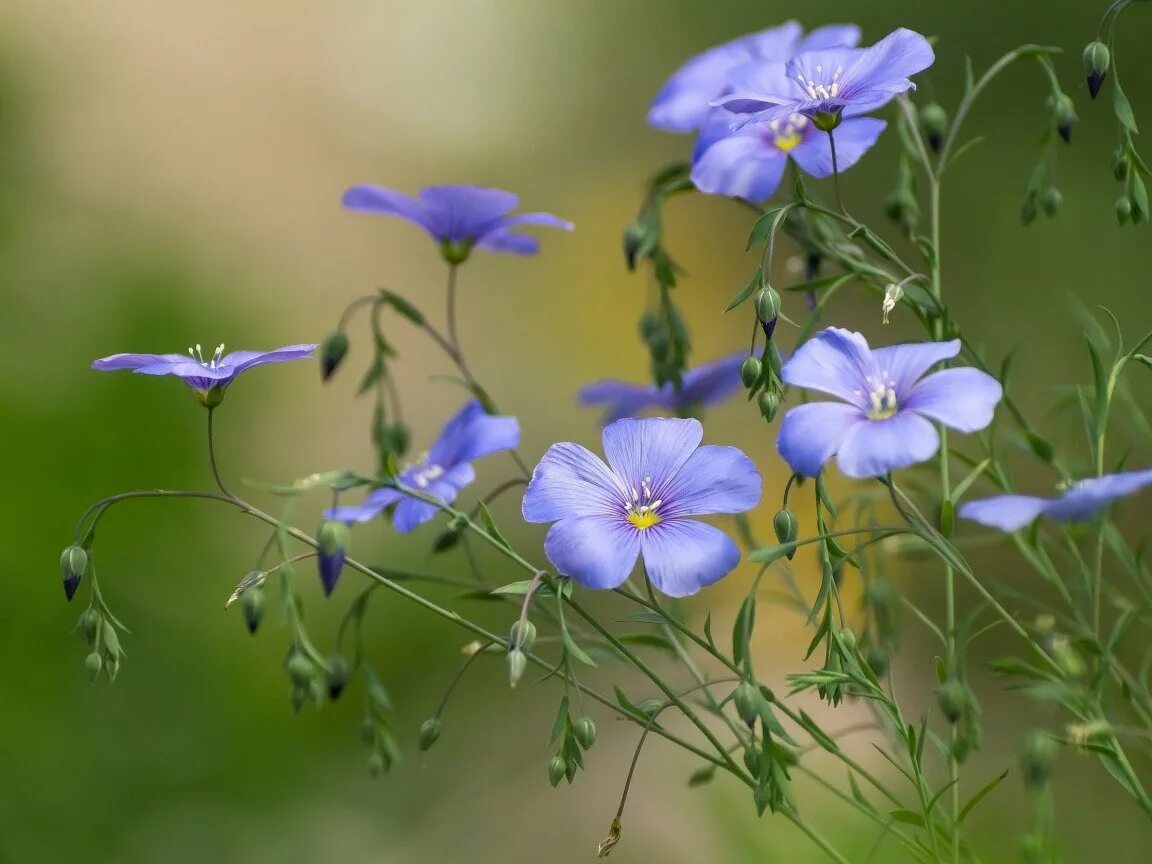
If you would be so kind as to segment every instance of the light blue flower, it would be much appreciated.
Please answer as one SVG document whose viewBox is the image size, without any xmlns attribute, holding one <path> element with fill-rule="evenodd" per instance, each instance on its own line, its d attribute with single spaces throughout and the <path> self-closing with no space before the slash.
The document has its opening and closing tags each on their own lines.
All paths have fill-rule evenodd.
<svg viewBox="0 0 1152 864">
<path fill-rule="evenodd" d="M 1058 498 L 1045 498 L 1017 495 L 1006 495 L 968 502 L 959 508 L 958 515 L 965 519 L 1007 532 L 1017 531 L 1042 515 L 1061 521 L 1085 521 L 1117 499 L 1128 496 L 1152 484 L 1152 469 L 1101 476 L 1080 481 L 1071 485 Z"/>
</svg>

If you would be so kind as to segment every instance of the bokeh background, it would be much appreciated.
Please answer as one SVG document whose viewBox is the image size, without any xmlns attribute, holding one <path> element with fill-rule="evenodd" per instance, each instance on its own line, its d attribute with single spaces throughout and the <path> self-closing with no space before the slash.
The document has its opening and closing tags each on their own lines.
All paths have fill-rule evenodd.
<svg viewBox="0 0 1152 864">
<path fill-rule="evenodd" d="M 636 732 L 597 712 L 601 738 L 574 787 L 547 788 L 548 732 L 558 692 L 548 685 L 509 692 L 501 663 L 482 664 L 464 681 L 446 715 L 444 737 L 425 760 L 415 755 L 415 734 L 460 662 L 464 635 L 397 599 L 377 594 L 369 619 L 369 649 L 393 698 L 407 760 L 386 777 L 370 780 L 357 734 L 363 695 L 358 685 L 335 707 L 292 714 L 280 665 L 287 639 L 272 614 L 255 639 L 221 603 L 257 554 L 265 533 L 216 505 L 176 502 L 122 505 L 103 522 L 98 552 L 105 595 L 131 629 L 120 680 L 91 687 L 83 671 L 84 645 L 70 630 L 81 608 L 63 603 L 55 559 L 90 501 L 126 488 L 206 486 L 203 411 L 178 383 L 91 373 L 90 360 L 117 351 L 172 351 L 197 342 L 256 348 L 322 339 L 347 301 L 385 284 L 441 315 L 444 269 L 431 243 L 409 225 L 342 212 L 338 196 L 351 183 L 373 182 L 413 191 L 429 182 L 476 183 L 516 189 L 528 209 L 552 210 L 578 224 L 574 235 L 547 232 L 537 259 L 477 256 L 462 276 L 463 339 L 477 374 L 524 425 L 524 451 L 534 458 L 553 440 L 596 441 L 595 414 L 573 405 L 578 386 L 606 375 L 642 379 L 647 366 L 634 327 L 646 299 L 645 278 L 625 272 L 618 242 L 649 170 L 687 153 L 691 141 L 646 129 L 644 110 L 665 77 L 692 52 L 794 16 L 810 27 L 854 17 L 869 43 L 899 25 L 939 36 L 938 57 L 919 94 L 955 105 L 966 54 L 979 69 L 1023 41 L 1064 46 L 1057 68 L 1082 117 L 1058 164 L 1065 211 L 1023 230 L 1017 211 L 1043 126 L 1045 83 L 1031 64 L 1007 73 L 971 118 L 969 132 L 989 136 L 955 168 L 945 193 L 945 282 L 956 313 L 996 357 L 1020 345 L 1016 392 L 1066 448 L 1082 446 L 1066 416 L 1044 410 L 1087 371 L 1069 296 L 1112 308 L 1132 336 L 1148 325 L 1149 228 L 1116 230 L 1108 158 L 1115 133 L 1107 105 L 1090 103 L 1081 80 L 1079 48 L 1093 36 L 1103 4 L 1072 0 L 927 2 L 531 2 L 527 0 L 332 0 L 322 3 L 11 0 L 0 5 L 0 408 L 5 488 L 0 549 L 0 863 L 78 861 L 138 864 L 588 860 L 612 816 Z M 287 480 L 321 468 L 371 466 L 368 403 L 353 400 L 358 369 L 322 388 L 312 365 L 263 369 L 234 386 L 220 415 L 220 460 L 227 476 Z M 729 783 L 688 790 L 691 761 L 657 741 L 641 763 L 616 861 L 823 861 L 786 821 L 756 818 L 750 801 Z M 669 244 L 690 273 L 678 295 L 692 322 L 697 362 L 732 351 L 746 339 L 747 321 L 720 312 L 756 265 L 743 250 L 749 215 L 724 200 L 684 197 L 669 209 Z M 1068 862 L 1146 862 L 1152 829 L 1091 758 L 1064 754 L 1058 768 L 1059 839 Z M 453 386 L 428 380 L 449 370 L 403 321 L 390 333 L 403 355 L 399 382 L 418 446 L 428 443 L 462 397 Z M 1020 699 L 983 680 L 987 746 L 968 774 L 970 790 L 1013 762 L 1021 734 L 1060 716 Z M 974 818 L 973 834 L 985 862 L 1013 861 L 1032 811 L 1015 775 Z M 763 468 L 770 501 L 786 479 L 765 424 L 739 399 L 709 415 L 707 437 L 743 446 Z M 895 178 L 896 142 L 889 136 L 844 179 L 852 211 L 873 220 Z M 1152 118 L 1146 46 L 1152 10 L 1133 9 L 1121 37 L 1126 87 L 1140 118 Z M 828 798 L 800 784 L 804 812 L 860 861 L 875 835 Z M 424 567 L 433 529 L 400 539 L 380 524 L 356 532 L 356 552 L 371 560 Z M 760 669 L 801 669 L 802 629 L 783 612 L 759 626 Z M 931 647 L 911 631 L 896 671 L 913 712 L 931 709 Z M 326 605 L 310 572 L 301 581 L 315 638 L 326 647 L 357 580 L 351 573 Z M 743 568 L 689 608 L 728 623 L 751 575 Z M 900 323 L 883 333 L 875 300 L 843 298 L 833 315 L 879 341 L 900 334 Z M 911 566 L 894 575 L 930 609 L 940 602 L 933 569 Z M 538 543 L 540 531 L 518 527 L 512 495 L 496 511 L 517 542 Z M 858 721 L 858 707 L 821 715 L 833 730 Z M 481 471 L 481 485 L 499 481 L 509 466 L 494 458 Z M 502 628 L 507 609 L 467 607 Z M 367 361 L 363 329 L 348 364 Z M 452 573 L 464 564 L 453 554 L 434 563 Z"/>
</svg>

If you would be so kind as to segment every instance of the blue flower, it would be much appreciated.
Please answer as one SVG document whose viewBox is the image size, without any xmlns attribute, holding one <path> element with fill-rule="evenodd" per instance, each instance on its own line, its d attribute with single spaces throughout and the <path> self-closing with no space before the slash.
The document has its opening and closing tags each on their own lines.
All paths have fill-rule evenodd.
<svg viewBox="0 0 1152 864">
<path fill-rule="evenodd" d="M 781 369 L 782 381 L 792 386 L 806 388 L 836 397 L 840 402 L 814 402 L 793 407 L 784 417 L 776 446 L 781 456 L 799 474 L 815 477 L 834 454 L 843 475 L 856 478 L 875 477 L 931 458 L 939 448 L 939 436 L 931 420 L 967 434 L 984 428 L 991 422 L 995 408 L 1002 396 L 1002 385 L 991 376 L 973 368 L 953 368 L 925 375 L 932 366 L 959 354 L 961 341 L 913 343 L 871 350 L 861 333 L 830 327 L 803 344 Z"/>
<path fill-rule="evenodd" d="M 657 409 L 679 414 L 689 413 L 700 407 L 716 404 L 724 400 L 741 386 L 739 370 L 747 354 L 742 352 L 697 367 L 684 373 L 679 392 L 669 382 L 658 388 L 653 385 L 643 385 L 612 379 L 591 384 L 579 390 L 578 401 L 584 406 L 607 405 L 606 410 L 600 425 L 606 425 L 624 417 L 634 416 L 648 409 Z"/>
<path fill-rule="evenodd" d="M 474 247 L 490 252 L 532 255 L 539 251 L 539 242 L 534 236 L 513 232 L 513 228 L 525 225 L 537 225 L 572 230 L 573 224 L 548 213 L 528 213 L 510 215 L 520 202 L 517 195 L 503 190 L 473 186 L 430 186 L 421 190 L 417 199 L 393 190 L 373 185 L 358 185 L 347 190 L 341 201 L 348 210 L 401 217 L 421 227 L 441 245 L 442 254 L 452 263 L 462 263 Z"/>
<path fill-rule="evenodd" d="M 734 112 L 753 115 L 743 123 L 758 123 L 784 119 L 798 113 L 834 125 L 841 115 L 848 117 L 866 114 L 884 105 L 897 96 L 915 87 L 909 76 L 922 71 L 934 62 L 934 54 L 930 44 L 922 35 L 906 29 L 898 29 L 873 46 L 867 48 L 831 47 L 799 54 L 787 62 L 784 75 L 773 80 L 771 88 L 763 90 L 745 89 L 737 85 L 731 93 L 714 102 Z"/>
<path fill-rule="evenodd" d="M 396 476 L 399 483 L 428 495 L 447 505 L 454 502 L 461 489 L 473 482 L 476 476 L 471 462 L 480 457 L 519 446 L 520 431 L 518 421 L 515 417 L 489 415 L 477 400 L 473 400 L 448 421 L 428 453 L 415 464 L 406 467 Z M 326 518 L 347 523 L 370 521 L 394 503 L 393 526 L 398 532 L 409 532 L 435 516 L 439 509 L 432 503 L 409 496 L 394 488 L 384 487 L 371 492 L 360 505 L 335 507 L 326 512 Z"/>
<path fill-rule="evenodd" d="M 551 446 L 534 470 L 521 507 L 528 522 L 554 522 L 545 539 L 545 553 L 560 574 L 571 577 L 589 589 L 611 589 L 626 581 L 641 555 L 651 584 L 670 597 L 688 596 L 722 578 L 738 565 L 741 555 L 735 543 L 722 531 L 689 517 L 711 514 L 744 512 L 756 506 L 761 496 L 761 479 L 749 457 L 734 447 L 700 445 L 703 427 L 695 419 L 622 419 L 604 428 L 602 438 L 607 464 L 580 444 L 561 443 Z"/>
<path fill-rule="evenodd" d="M 1101 476 L 1081 481 L 1071 485 L 1056 499 L 1017 495 L 1006 495 L 969 502 L 959 508 L 958 514 L 963 518 L 1007 532 L 1019 530 L 1043 514 L 1059 521 L 1085 521 L 1115 500 L 1132 494 L 1152 483 L 1152 469 Z"/>
<path fill-rule="evenodd" d="M 261 365 L 303 359 L 311 357 L 317 346 L 312 344 L 286 346 L 269 352 L 239 351 L 224 354 L 224 346 L 220 345 L 209 358 L 205 359 L 200 345 L 190 348 L 187 354 L 147 354 L 125 353 L 111 355 L 92 362 L 92 368 L 101 371 L 130 370 L 138 374 L 155 375 L 172 375 L 182 379 L 195 390 L 200 401 L 208 407 L 215 407 L 223 399 L 224 391 L 237 375 L 249 369 Z"/>
<path fill-rule="evenodd" d="M 777 27 L 746 35 L 712 48 L 690 59 L 673 74 L 658 93 L 648 113 L 649 125 L 671 132 L 689 132 L 698 128 L 710 114 L 710 104 L 731 90 L 728 71 L 750 61 L 784 61 L 800 53 L 840 45 L 856 45 L 860 37 L 859 28 L 854 25 L 831 25 L 815 30 L 804 39 L 799 23 L 791 21 Z"/>
</svg>

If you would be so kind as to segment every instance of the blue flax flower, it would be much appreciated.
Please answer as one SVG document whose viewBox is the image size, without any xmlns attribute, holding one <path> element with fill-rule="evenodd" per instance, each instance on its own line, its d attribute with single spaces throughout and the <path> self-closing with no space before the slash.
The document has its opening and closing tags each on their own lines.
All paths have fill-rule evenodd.
<svg viewBox="0 0 1152 864">
<path fill-rule="evenodd" d="M 607 405 L 606 410 L 600 425 L 606 425 L 624 417 L 635 416 L 648 409 L 663 410 L 678 414 L 688 414 L 701 407 L 716 404 L 724 400 L 741 386 L 740 367 L 747 354 L 742 352 L 694 368 L 684 374 L 679 392 L 669 382 L 660 387 L 632 383 L 614 379 L 600 381 L 582 388 L 578 395 L 579 403 L 586 406 Z"/>
<path fill-rule="evenodd" d="M 474 247 L 490 252 L 532 255 L 539 251 L 539 242 L 534 236 L 514 232 L 513 228 L 526 225 L 535 225 L 572 230 L 574 225 L 551 214 L 539 212 L 510 215 L 520 202 L 516 194 L 498 189 L 473 186 L 430 186 L 421 190 L 417 199 L 387 188 L 371 185 L 359 185 L 346 190 L 341 201 L 348 210 L 401 217 L 421 227 L 441 245 L 442 255 L 452 263 L 462 263 Z"/>
<path fill-rule="evenodd" d="M 648 418 L 619 420 L 603 429 L 602 438 L 607 464 L 587 449 L 575 443 L 561 443 L 551 446 L 536 467 L 522 503 L 523 517 L 530 522 L 554 522 L 545 539 L 545 553 L 558 572 L 591 589 L 612 589 L 626 581 L 641 554 L 651 584 L 667 595 L 677 597 L 690 595 L 722 578 L 738 564 L 741 555 L 735 543 L 720 530 L 690 517 L 718 513 L 740 513 L 755 507 L 761 496 L 761 478 L 750 459 L 736 447 L 700 446 L 702 427 L 695 419 Z"/>
<path fill-rule="evenodd" d="M 212 355 L 205 360 L 200 344 L 190 349 L 187 354 L 146 354 L 126 353 L 116 354 L 94 361 L 91 367 L 99 371 L 130 370 L 138 374 L 155 375 L 172 375 L 178 377 L 195 390 L 201 403 L 208 407 L 215 407 L 223 398 L 225 389 L 240 373 L 260 365 L 303 359 L 311 357 L 317 346 L 313 344 L 287 346 L 267 352 L 239 351 L 224 354 L 224 345 L 220 345 Z"/>
<path fill-rule="evenodd" d="M 799 54 L 787 62 L 784 75 L 775 78 L 771 89 L 746 89 L 739 86 L 716 102 L 733 112 L 751 114 L 745 123 L 769 122 L 800 114 L 816 119 L 825 128 L 832 128 L 841 116 L 848 117 L 866 114 L 879 108 L 897 96 L 915 87 L 909 77 L 929 67 L 935 61 L 931 44 L 922 35 L 906 29 L 898 29 L 869 48 L 831 47 Z"/>
<path fill-rule="evenodd" d="M 1130 495 L 1152 484 L 1152 469 L 1101 476 L 1072 484 L 1056 499 L 1017 495 L 1007 495 L 969 502 L 961 506 L 958 512 L 961 517 L 1006 532 L 1019 530 L 1040 516 L 1046 515 L 1059 521 L 1084 521 L 1117 499 Z"/>
<path fill-rule="evenodd" d="M 397 476 L 398 482 L 432 497 L 447 505 L 454 502 L 461 489 L 473 482 L 476 476 L 471 461 L 483 456 L 518 447 L 520 435 L 519 423 L 515 417 L 489 415 L 477 400 L 473 400 L 447 422 L 431 449 L 416 463 L 405 467 Z M 347 523 L 370 521 L 394 503 L 393 526 L 398 532 L 409 532 L 436 516 L 439 508 L 432 503 L 409 496 L 396 489 L 386 487 L 372 491 L 360 505 L 335 507 L 326 512 L 326 518 Z"/>
<path fill-rule="evenodd" d="M 840 45 L 856 45 L 860 37 L 859 28 L 854 25 L 831 25 L 820 28 L 803 38 L 801 26 L 793 20 L 779 26 L 743 36 L 712 48 L 688 60 L 668 80 L 659 92 L 649 110 L 648 121 L 651 126 L 672 132 L 689 132 L 698 128 L 710 114 L 710 103 L 722 97 L 732 89 L 727 75 L 730 70 L 750 61 L 775 61 L 781 63 L 800 53 Z"/>
<path fill-rule="evenodd" d="M 826 393 L 842 401 L 808 403 L 791 408 L 783 419 L 777 444 L 780 455 L 799 474 L 815 477 L 834 454 L 843 475 L 856 478 L 875 477 L 931 458 L 939 448 L 939 436 L 931 420 L 967 434 L 984 428 L 991 422 L 995 408 L 1002 396 L 1002 387 L 994 377 L 973 368 L 955 368 L 924 375 L 934 365 L 959 354 L 960 340 L 897 345 L 871 350 L 861 333 L 830 327 L 803 344 L 781 369 L 782 380 L 787 384 Z"/>
</svg>

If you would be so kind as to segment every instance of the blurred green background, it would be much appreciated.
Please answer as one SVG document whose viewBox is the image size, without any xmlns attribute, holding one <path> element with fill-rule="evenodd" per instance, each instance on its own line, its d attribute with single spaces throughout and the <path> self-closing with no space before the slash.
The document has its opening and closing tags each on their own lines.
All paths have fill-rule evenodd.
<svg viewBox="0 0 1152 864">
<path fill-rule="evenodd" d="M 92 688 L 83 673 L 84 644 L 70 631 L 83 603 L 64 604 L 55 559 L 90 501 L 127 488 L 207 486 L 202 409 L 178 383 L 89 372 L 91 359 L 118 351 L 172 351 L 197 342 L 255 349 L 322 339 L 347 300 L 385 284 L 440 314 L 444 271 L 432 245 L 412 226 L 342 212 L 338 196 L 350 184 L 369 181 L 413 191 L 428 183 L 478 183 L 517 190 L 527 209 L 553 211 L 577 223 L 575 234 L 546 233 L 537 259 L 478 256 L 463 273 L 463 338 L 475 371 L 508 410 L 521 416 L 530 459 L 555 440 L 596 441 L 595 413 L 575 408 L 572 393 L 589 379 L 645 376 L 646 362 L 635 331 L 647 283 L 624 270 L 618 241 L 650 169 L 687 154 L 692 142 L 645 128 L 647 102 L 684 58 L 722 40 L 794 17 L 809 27 L 854 18 L 870 43 L 898 25 L 938 36 L 938 59 L 917 96 L 955 105 L 967 54 L 978 69 L 1024 41 L 1064 46 L 1057 68 L 1082 117 L 1058 164 L 1065 211 L 1023 230 L 1017 210 L 1044 122 L 1045 83 L 1034 64 L 1008 72 L 972 116 L 967 132 L 989 136 L 954 169 L 945 190 L 944 288 L 959 318 L 994 357 L 1020 345 L 1015 392 L 1068 448 L 1081 446 L 1063 417 L 1040 413 L 1087 370 L 1068 296 L 1112 308 L 1133 337 L 1148 325 L 1149 228 L 1116 230 L 1108 159 L 1115 133 L 1106 102 L 1090 103 L 1080 75 L 1080 47 L 1092 37 L 1104 3 L 977 0 L 966 2 L 667 2 L 271 2 L 11 0 L 0 6 L 0 313 L 7 324 L 0 378 L 5 481 L 0 612 L 0 862 L 265 862 L 586 861 L 611 818 L 637 732 L 598 712 L 601 737 L 576 785 L 551 791 L 545 779 L 555 688 L 507 689 L 501 662 L 482 664 L 464 682 L 446 715 L 444 737 L 424 761 L 415 754 L 415 734 L 460 662 L 464 634 L 381 592 L 369 614 L 369 648 L 393 697 L 408 760 L 383 779 L 369 780 L 357 734 L 363 694 L 358 684 L 333 708 L 292 715 L 280 663 L 287 640 L 272 614 L 256 639 L 221 604 L 259 550 L 265 532 L 217 505 L 168 501 L 124 504 L 103 521 L 97 553 L 106 598 L 131 629 L 120 680 Z M 264 368 L 234 386 L 219 416 L 220 460 L 227 476 L 287 479 L 330 467 L 371 467 L 367 402 L 354 402 L 355 368 L 322 389 L 313 365 Z M 751 802 L 730 783 L 689 791 L 690 760 L 658 741 L 641 761 L 617 862 L 824 860 L 782 819 L 756 819 Z M 756 265 L 743 251 L 749 216 L 723 199 L 678 199 L 669 210 L 670 247 L 690 272 L 679 297 L 693 323 L 697 362 L 743 345 L 747 321 L 720 312 Z M 1064 754 L 1056 775 L 1060 841 L 1068 862 L 1147 862 L 1152 829 L 1091 758 Z M 434 350 L 399 323 L 400 383 L 418 449 L 459 405 L 460 391 L 428 378 L 449 371 Z M 987 747 L 966 774 L 970 790 L 1008 766 L 1025 729 L 1060 717 L 983 682 Z M 1013 861 L 1031 810 L 1015 775 L 973 819 L 973 836 L 985 862 Z M 743 446 L 763 468 L 770 502 L 787 476 L 773 454 L 773 433 L 739 400 L 709 415 L 707 438 Z M 874 221 L 896 174 L 892 134 L 844 178 L 854 214 Z M 1152 10 L 1136 6 L 1120 39 L 1126 86 L 1139 118 L 1152 122 L 1151 73 L 1142 52 L 1152 29 Z M 433 528 L 402 539 L 378 524 L 357 531 L 354 551 L 369 560 L 424 567 Z M 803 666 L 801 628 L 783 614 L 760 624 L 758 668 L 779 675 Z M 804 813 L 861 861 L 875 833 L 801 783 Z M 930 708 L 931 648 L 911 632 L 895 673 L 913 713 Z M 359 580 L 351 573 L 326 605 L 310 572 L 301 573 L 311 629 L 324 649 Z M 880 342 L 901 335 L 900 323 L 882 332 L 875 300 L 843 298 L 832 315 Z M 743 568 L 691 606 L 727 623 L 749 581 Z M 518 529 L 513 495 L 496 512 L 517 540 L 538 551 L 539 530 Z M 904 584 L 938 609 L 934 571 L 908 570 Z M 813 708 L 831 730 L 858 723 L 861 707 Z M 484 605 L 474 613 L 502 629 L 511 613 Z M 508 469 L 496 457 L 482 468 L 480 490 Z M 348 364 L 367 361 L 362 330 Z M 323 501 L 312 501 L 300 524 L 310 528 Z M 457 552 L 436 563 L 452 572 L 464 565 Z M 756 520 L 766 532 L 772 504 Z"/>
</svg>

